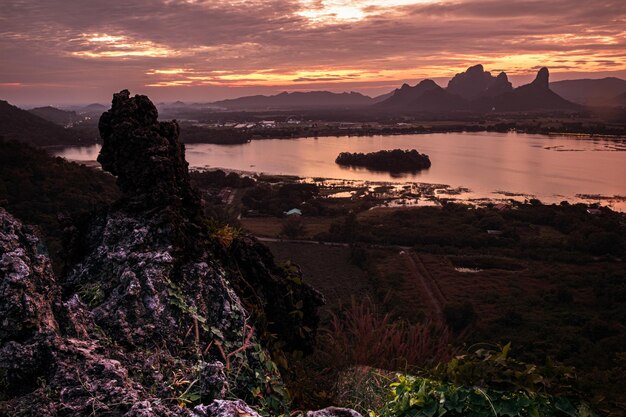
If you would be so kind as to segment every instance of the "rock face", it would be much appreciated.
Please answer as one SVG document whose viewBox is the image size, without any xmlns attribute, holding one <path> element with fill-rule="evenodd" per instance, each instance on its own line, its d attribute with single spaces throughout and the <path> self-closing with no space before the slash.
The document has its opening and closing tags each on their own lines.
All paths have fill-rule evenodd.
<svg viewBox="0 0 626 417">
<path fill-rule="evenodd" d="M 144 387 L 129 378 L 129 370 L 118 360 L 113 358 L 101 342 L 85 335 L 89 325 L 89 310 L 76 298 L 72 297 L 65 303 L 61 303 L 61 289 L 53 274 L 49 260 L 41 242 L 29 229 L 0 208 L 0 271 L 2 280 L 0 286 L 3 295 L 0 299 L 0 312 L 2 319 L 0 329 L 0 415 L 7 416 L 83 416 L 96 412 L 128 416 L 183 416 L 188 414 L 185 410 L 166 407 L 155 403 Z M 80 339 L 77 333 L 83 333 Z"/>
<path fill-rule="evenodd" d="M 487 110 L 489 109 L 499 111 L 539 111 L 566 110 L 571 111 L 579 109 L 579 106 L 564 99 L 549 89 L 549 73 L 548 69 L 544 67 L 539 70 L 534 81 L 528 84 L 519 87 L 508 93 L 503 94 L 490 98 L 483 99 L 479 104 Z"/>
<path fill-rule="evenodd" d="M 465 72 L 457 74 L 450 80 L 447 87 L 447 91 L 457 95 L 467 100 L 473 100 L 485 97 L 491 97 L 508 92 L 513 90 L 512 85 L 508 80 L 507 75 L 503 72 L 496 77 L 492 76 L 490 72 L 485 71 L 481 64 L 468 68 Z"/>
<path fill-rule="evenodd" d="M 375 104 L 375 108 L 382 111 L 386 111 L 423 112 L 446 111 L 452 111 L 462 109 L 465 104 L 465 100 L 460 97 L 449 92 L 439 86 L 432 80 L 426 79 L 412 87 L 405 83 L 401 88 L 394 91 L 393 95 L 385 100 Z"/>
<path fill-rule="evenodd" d="M 319 294 L 302 282 L 298 272 L 281 270 L 268 251 L 251 237 L 236 238 L 227 249 L 217 241 L 203 219 L 198 195 L 190 186 L 183 145 L 179 142 L 176 122 L 158 122 L 156 109 L 146 96 L 131 97 L 127 90 L 114 95 L 112 109 L 102 115 L 99 126 L 104 144 L 99 159 L 104 169 L 116 175 L 123 197 L 111 207 L 102 210 L 78 227 L 69 258 L 74 260 L 63 277 L 55 278 L 42 245 L 34 234 L 2 210 L 0 214 L 1 298 L 0 306 L 0 415 L 15 415 L 74 416 L 97 414 L 150 417 L 192 415 L 179 405 L 207 404 L 228 394 L 254 403 L 253 391 L 280 392 L 281 378 L 267 350 L 308 350 L 312 346 L 318 321 L 316 310 L 323 300 Z M 271 345 L 265 335 L 276 334 L 279 343 Z"/>
<path fill-rule="evenodd" d="M 97 160 L 101 163 L 103 169 L 117 177 L 118 186 L 128 199 L 134 202 L 139 202 L 150 208 L 172 205 L 198 205 L 197 195 L 192 192 L 189 182 L 188 164 L 185 159 L 184 145 L 178 141 L 179 127 L 175 122 L 159 122 L 157 109 L 147 97 L 138 95 L 132 98 L 126 89 L 120 93 L 114 94 L 112 108 L 101 116 L 99 123 L 100 134 L 103 141 L 103 145 Z"/>
<path fill-rule="evenodd" d="M 548 68 L 544 67 L 539 70 L 535 79 L 531 84 L 537 88 L 547 90 L 549 89 L 549 72 Z"/>
</svg>

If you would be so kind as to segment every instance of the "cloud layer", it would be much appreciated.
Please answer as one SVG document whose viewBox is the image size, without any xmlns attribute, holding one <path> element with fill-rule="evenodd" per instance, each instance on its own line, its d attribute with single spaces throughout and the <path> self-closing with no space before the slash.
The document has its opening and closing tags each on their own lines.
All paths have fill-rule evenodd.
<svg viewBox="0 0 626 417">
<path fill-rule="evenodd" d="M 553 0 L 549 2 L 530 0 L 386 0 L 128 0 L 122 1 L 42 0 L 6 0 L 0 13 L 0 97 L 23 103 L 106 100 L 114 90 L 125 88 L 150 94 L 161 100 L 177 99 L 209 100 L 253 93 L 266 93 L 284 90 L 330 89 L 335 91 L 356 90 L 367 93 L 384 92 L 406 81 L 413 83 L 425 76 L 443 80 L 473 64 L 483 63 L 489 71 L 504 70 L 521 80 L 539 66 L 550 66 L 553 73 L 599 76 L 607 74 L 626 75 L 626 2 L 622 0 L 591 1 L 585 0 Z"/>
</svg>

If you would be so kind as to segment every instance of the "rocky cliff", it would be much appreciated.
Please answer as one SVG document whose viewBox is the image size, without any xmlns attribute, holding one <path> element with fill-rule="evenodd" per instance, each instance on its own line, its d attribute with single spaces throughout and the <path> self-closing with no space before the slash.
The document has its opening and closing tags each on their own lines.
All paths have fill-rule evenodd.
<svg viewBox="0 0 626 417">
<path fill-rule="evenodd" d="M 203 217 L 199 195 L 190 187 L 184 146 L 178 140 L 178 125 L 174 122 L 159 122 L 156 108 L 146 96 L 131 97 L 127 90 L 114 95 L 112 108 L 101 116 L 99 127 L 104 146 L 98 159 L 104 169 L 115 175 L 123 195 L 119 201 L 75 225 L 65 273 L 55 278 L 44 246 L 33 231 L 0 208 L 0 359 L 0 415 L 53 416 L 117 415 L 131 417 L 208 415 L 207 404 L 226 398 L 240 398 L 253 405 L 278 408 L 287 401 L 278 368 L 271 359 L 288 351 L 308 351 L 313 343 L 318 320 L 316 310 L 323 298 L 303 282 L 298 270 L 284 270 L 275 264 L 269 251 L 253 239 L 228 228 L 217 229 Z"/>
</svg>

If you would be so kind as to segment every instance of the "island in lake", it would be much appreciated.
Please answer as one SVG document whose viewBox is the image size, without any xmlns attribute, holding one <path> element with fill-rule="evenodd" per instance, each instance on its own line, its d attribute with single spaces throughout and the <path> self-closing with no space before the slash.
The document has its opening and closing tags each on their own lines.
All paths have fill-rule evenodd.
<svg viewBox="0 0 626 417">
<path fill-rule="evenodd" d="M 394 172 L 414 172 L 429 168 L 432 165 L 428 155 L 424 154 L 420 154 L 417 150 L 406 150 L 396 149 L 392 150 L 383 150 L 366 154 L 362 153 L 341 152 L 335 161 L 338 165 L 364 167 L 372 170 Z"/>
</svg>

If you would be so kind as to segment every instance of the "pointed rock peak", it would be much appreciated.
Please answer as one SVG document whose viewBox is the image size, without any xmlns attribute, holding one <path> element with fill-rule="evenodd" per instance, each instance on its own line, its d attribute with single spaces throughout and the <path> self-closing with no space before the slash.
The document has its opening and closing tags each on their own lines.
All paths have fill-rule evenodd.
<svg viewBox="0 0 626 417">
<path fill-rule="evenodd" d="M 500 73 L 497 77 L 498 80 L 504 81 L 508 81 L 508 77 L 506 73 L 504 72 L 500 72 Z"/>
<path fill-rule="evenodd" d="M 406 90 L 411 88 L 411 87 L 408 83 L 404 83 L 401 87 L 400 90 Z"/>
<path fill-rule="evenodd" d="M 157 109 L 147 96 L 139 95 L 130 98 L 129 90 L 123 90 L 113 96 L 111 109 L 103 113 L 99 121 L 99 129 L 102 140 L 102 147 L 97 159 L 103 169 L 117 177 L 117 184 L 126 197 L 133 200 L 139 206 L 160 207 L 182 201 L 194 206 L 197 198 L 191 188 L 184 146 L 179 140 L 179 125 L 175 122 L 159 122 Z"/>
<path fill-rule="evenodd" d="M 535 79 L 532 84 L 540 87 L 545 89 L 549 89 L 549 72 L 548 68 L 544 67 L 539 70 L 539 71 Z"/>
</svg>

